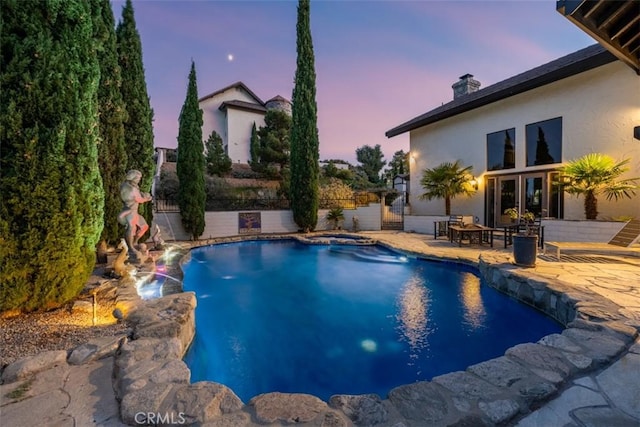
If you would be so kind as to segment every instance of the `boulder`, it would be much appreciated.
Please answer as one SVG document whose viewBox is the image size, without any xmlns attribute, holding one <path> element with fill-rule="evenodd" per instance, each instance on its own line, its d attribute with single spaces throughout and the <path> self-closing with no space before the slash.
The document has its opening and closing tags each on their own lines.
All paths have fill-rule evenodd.
<svg viewBox="0 0 640 427">
<path fill-rule="evenodd" d="M 352 421 L 358 425 L 373 425 L 386 422 L 388 418 L 388 412 L 378 395 L 374 394 L 368 394 L 364 395 L 335 395 L 331 397 L 329 402 L 331 407 L 341 410 Z"/>
<path fill-rule="evenodd" d="M 297 394 L 273 392 L 259 395 L 251 399 L 249 404 L 255 411 L 256 418 L 260 424 L 282 423 L 289 424 L 310 422 L 328 409 L 327 404 L 318 398 L 314 396 L 306 394 Z"/>
<path fill-rule="evenodd" d="M 67 365 L 67 351 L 61 350 L 56 351 L 47 351 L 34 356 L 23 358 L 8 365 L 2 373 L 2 379 L 3 383 L 8 383 L 23 379 L 35 374 L 59 365 Z"/>
<path fill-rule="evenodd" d="M 117 336 L 107 337 L 102 337 L 94 339 L 73 349 L 68 358 L 68 363 L 72 365 L 78 365 L 109 356 L 114 355 L 122 340 L 126 339 L 126 337 L 122 335 Z"/>
</svg>

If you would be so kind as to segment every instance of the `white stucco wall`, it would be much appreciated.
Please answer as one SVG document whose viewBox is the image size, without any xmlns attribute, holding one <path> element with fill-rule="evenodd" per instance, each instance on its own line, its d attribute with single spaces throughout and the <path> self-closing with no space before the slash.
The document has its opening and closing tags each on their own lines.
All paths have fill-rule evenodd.
<svg viewBox="0 0 640 427">
<path fill-rule="evenodd" d="M 256 113 L 233 108 L 227 108 L 228 154 L 233 163 L 248 163 L 250 159 L 250 141 L 254 121 L 257 129 L 265 125 L 264 116 Z"/>
<path fill-rule="evenodd" d="M 486 138 L 487 134 L 515 127 L 516 168 L 502 172 L 508 174 L 549 169 L 551 165 L 525 167 L 526 153 L 525 125 L 562 116 L 562 129 L 563 135 L 562 158 L 563 162 L 577 158 L 591 152 L 600 152 L 610 155 L 616 159 L 631 158 L 631 170 L 625 177 L 640 177 L 640 141 L 633 138 L 633 127 L 640 125 L 640 78 L 627 66 L 618 61 L 438 122 L 410 132 L 410 148 L 412 155 L 410 166 L 411 178 L 410 202 L 413 215 L 444 215 L 444 200 L 423 201 L 417 197 L 424 192 L 419 183 L 424 169 L 460 159 L 466 167 L 472 164 L 475 177 L 483 177 L 486 173 Z M 608 203 L 603 195 L 598 198 L 600 218 L 628 215 L 640 217 L 640 194 L 632 200 L 621 200 L 616 203 Z M 477 215 L 484 223 L 484 187 L 481 178 L 479 191 L 471 198 L 457 198 L 452 201 L 452 213 Z M 565 219 L 584 219 L 583 200 L 565 194 Z"/>
<path fill-rule="evenodd" d="M 248 112 L 235 109 L 228 109 L 224 111 L 219 110 L 220 105 L 226 101 L 237 100 L 257 104 L 255 99 L 242 89 L 237 87 L 233 87 L 210 98 L 205 99 L 198 104 L 203 111 L 203 140 L 207 140 L 212 131 L 215 130 L 221 137 L 223 141 L 223 146 L 229 144 L 229 155 L 234 163 L 247 163 L 248 159 L 251 131 L 254 121 L 257 127 L 264 126 L 264 114 Z M 227 113 L 229 113 L 231 124 L 227 120 Z M 242 135 L 248 135 L 243 138 Z"/>
<path fill-rule="evenodd" d="M 239 235 L 238 210 L 228 212 L 205 212 L 205 228 L 201 237 L 202 239 L 234 236 Z M 352 230 L 352 220 L 354 215 L 358 215 L 360 231 L 373 231 L 380 230 L 381 222 L 381 211 L 380 204 L 371 204 L 365 207 L 360 207 L 354 210 L 344 210 L 345 219 L 343 225 L 343 229 Z M 297 232 L 298 228 L 293 219 L 292 211 L 261 211 L 261 234 L 278 233 L 290 233 Z M 190 240 L 189 234 L 185 232 L 181 222 L 180 214 L 176 212 L 155 212 L 153 222 L 160 227 L 162 238 L 166 241 L 181 241 Z M 317 231 L 332 229 L 332 225 L 327 222 L 326 217 L 328 209 L 320 209 L 318 213 Z"/>
</svg>

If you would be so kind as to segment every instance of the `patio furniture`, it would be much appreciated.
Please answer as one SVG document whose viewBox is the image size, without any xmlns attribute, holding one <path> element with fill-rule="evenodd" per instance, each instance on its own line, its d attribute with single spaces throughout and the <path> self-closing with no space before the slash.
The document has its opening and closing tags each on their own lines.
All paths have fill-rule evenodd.
<svg viewBox="0 0 640 427">
<path fill-rule="evenodd" d="M 557 260 L 560 260 L 561 250 L 568 251 L 603 252 L 611 254 L 628 254 L 640 257 L 640 247 L 630 247 L 640 236 L 640 220 L 630 220 L 608 243 L 600 242 L 545 242 L 544 247 L 543 254 L 546 254 L 547 249 L 555 249 Z"/>
<path fill-rule="evenodd" d="M 463 225 L 463 215 L 450 215 L 449 220 L 439 221 L 434 221 L 434 240 L 441 236 L 446 236 L 450 239 L 450 231 L 449 227 L 453 225 Z"/>
<path fill-rule="evenodd" d="M 511 225 L 502 227 L 504 239 L 504 248 L 507 248 L 508 246 L 513 244 L 513 234 L 524 233 L 526 226 L 519 223 Z M 533 225 L 529 225 L 529 229 L 532 230 L 533 234 L 538 235 L 538 244 L 540 248 L 543 248 L 544 240 L 544 227 L 541 223 L 541 219 L 537 217 Z"/>
<path fill-rule="evenodd" d="M 493 247 L 494 233 L 495 229 L 494 228 L 473 224 L 468 225 L 453 225 L 449 226 L 450 233 L 449 234 L 449 238 L 450 242 L 458 241 L 458 246 L 462 246 L 462 240 L 468 240 L 470 244 L 476 244 L 481 245 L 484 243 L 489 243 L 491 247 Z"/>
<path fill-rule="evenodd" d="M 571 251 L 592 252 L 609 254 L 630 255 L 640 257 L 640 248 L 624 247 L 602 242 L 545 242 L 543 253 L 546 255 L 548 249 L 555 249 L 556 260 L 560 260 L 561 251 Z"/>
</svg>

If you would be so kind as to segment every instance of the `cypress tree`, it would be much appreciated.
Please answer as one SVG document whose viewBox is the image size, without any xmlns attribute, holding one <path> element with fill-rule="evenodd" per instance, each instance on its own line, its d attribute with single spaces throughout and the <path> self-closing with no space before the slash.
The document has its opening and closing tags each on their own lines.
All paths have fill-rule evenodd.
<svg viewBox="0 0 640 427">
<path fill-rule="evenodd" d="M 95 248 L 102 230 L 104 196 L 97 160 L 98 119 L 97 98 L 99 72 L 90 6 L 85 0 L 69 0 L 62 2 L 46 2 L 39 0 L 3 0 L 1 4 L 0 65 L 0 138 L 2 142 L 0 154 L 0 311 L 13 310 L 31 311 L 56 307 L 74 298 L 82 290 L 95 264 Z"/>
<path fill-rule="evenodd" d="M 261 170 L 260 159 L 260 144 L 259 140 L 256 125 L 254 121 L 252 128 L 250 143 L 250 159 L 249 163 L 252 169 L 257 172 Z"/>
<path fill-rule="evenodd" d="M 122 19 L 116 28 L 118 55 L 122 78 L 121 91 L 128 115 L 128 119 L 124 127 L 127 156 L 127 170 L 136 169 L 142 173 L 142 178 L 139 187 L 142 192 L 150 192 L 154 173 L 154 162 L 153 129 L 152 125 L 153 115 L 147 90 L 142 59 L 142 49 L 140 37 L 136 27 L 133 8 L 131 0 L 127 0 L 122 13 Z M 140 212 L 144 217 L 148 224 L 152 225 L 152 203 L 145 203 L 140 205 Z"/>
<path fill-rule="evenodd" d="M 105 195 L 104 208 L 104 226 L 101 239 L 112 244 L 117 242 L 124 234 L 124 228 L 117 222 L 117 217 L 122 208 L 119 188 L 127 171 L 127 155 L 125 150 L 124 125 L 127 115 L 120 90 L 121 82 L 121 73 L 118 60 L 114 15 L 109 0 L 92 0 L 96 38 L 98 42 L 98 59 L 101 71 L 98 92 L 98 103 L 100 123 L 100 141 L 98 147 L 98 161 Z"/>
<path fill-rule="evenodd" d="M 309 231 L 314 229 L 317 223 L 319 166 L 319 144 L 317 126 L 317 115 L 314 56 L 310 27 L 310 0 L 300 0 L 298 6 L 297 29 L 297 64 L 292 101 L 291 162 L 290 195 L 294 221 L 304 231 Z"/>
<path fill-rule="evenodd" d="M 197 87 L 195 65 L 192 61 L 186 98 L 180 113 L 179 122 L 177 172 L 179 182 L 178 203 L 184 228 L 195 240 L 202 234 L 205 226 L 204 215 L 206 196 L 204 173 L 205 165 L 204 149 L 202 135 L 203 113 L 198 104 Z"/>
</svg>

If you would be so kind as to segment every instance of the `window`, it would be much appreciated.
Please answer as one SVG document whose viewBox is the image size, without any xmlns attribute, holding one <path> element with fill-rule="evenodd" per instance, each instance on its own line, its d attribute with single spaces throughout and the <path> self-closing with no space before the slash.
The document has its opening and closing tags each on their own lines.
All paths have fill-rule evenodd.
<svg viewBox="0 0 640 427">
<path fill-rule="evenodd" d="M 527 125 L 525 130 L 526 136 L 526 166 L 533 166 L 560 163 L 562 160 L 562 118 L 556 118 L 544 121 Z"/>
<path fill-rule="evenodd" d="M 488 134 L 487 137 L 487 170 L 491 171 L 496 170 L 510 169 L 515 168 L 515 128 L 505 130 Z"/>
</svg>

